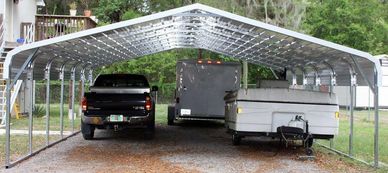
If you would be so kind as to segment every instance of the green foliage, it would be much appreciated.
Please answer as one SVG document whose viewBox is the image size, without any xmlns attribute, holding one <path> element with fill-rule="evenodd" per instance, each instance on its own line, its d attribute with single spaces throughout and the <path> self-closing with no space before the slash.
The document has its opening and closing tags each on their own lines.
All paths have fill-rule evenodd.
<svg viewBox="0 0 388 173">
<path fill-rule="evenodd" d="M 45 114 L 45 108 L 43 106 L 39 105 L 35 105 L 34 107 L 33 114 L 34 116 L 39 117 L 43 117 Z"/>
<path fill-rule="evenodd" d="M 154 13 L 164 11 L 170 9 L 176 8 L 181 6 L 182 4 L 182 0 L 147 0 L 146 3 L 147 9 L 149 13 Z"/>
<path fill-rule="evenodd" d="M 129 1 L 125 0 L 99 0 L 98 3 L 98 7 L 94 8 L 94 12 L 97 17 L 100 21 L 105 22 L 113 23 L 121 21 L 122 19 L 123 14 L 129 10 L 131 10 L 135 13 L 137 13 L 141 14 L 142 8 L 143 10 L 143 5 L 144 1 L 142 0 L 133 0 Z"/>
<path fill-rule="evenodd" d="M 143 16 L 142 15 L 135 11 L 131 9 L 129 9 L 129 10 L 125 12 L 122 16 L 122 20 L 127 20 L 139 17 Z"/>
<path fill-rule="evenodd" d="M 387 42 L 388 38 L 388 32 L 387 21 L 383 17 L 384 7 L 380 1 L 376 0 L 370 0 L 366 1 L 362 0 L 330 0 L 326 1 L 314 0 L 313 1 L 308 9 L 304 27 L 312 35 L 316 37 L 342 44 L 361 50 L 377 54 L 388 52 Z"/>
<path fill-rule="evenodd" d="M 69 8 L 72 10 L 76 10 L 77 9 L 77 5 L 76 2 L 73 2 L 69 4 Z"/>
</svg>

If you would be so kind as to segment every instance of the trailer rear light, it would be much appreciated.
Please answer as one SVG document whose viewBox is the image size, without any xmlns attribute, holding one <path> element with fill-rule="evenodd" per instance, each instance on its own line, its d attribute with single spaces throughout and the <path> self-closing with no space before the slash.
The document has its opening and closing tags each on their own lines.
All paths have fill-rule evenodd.
<svg viewBox="0 0 388 173">
<path fill-rule="evenodd" d="M 152 104 L 151 99 L 148 95 L 146 98 L 146 100 L 145 107 L 147 111 L 150 111 L 152 108 Z"/>
<path fill-rule="evenodd" d="M 242 113 L 242 108 L 237 108 L 237 113 Z"/>
<path fill-rule="evenodd" d="M 338 119 L 339 119 L 340 115 L 338 111 L 336 112 L 335 113 L 335 118 Z"/>
<path fill-rule="evenodd" d="M 83 97 L 81 103 L 82 111 L 86 111 L 87 109 L 87 101 L 86 97 Z"/>
</svg>

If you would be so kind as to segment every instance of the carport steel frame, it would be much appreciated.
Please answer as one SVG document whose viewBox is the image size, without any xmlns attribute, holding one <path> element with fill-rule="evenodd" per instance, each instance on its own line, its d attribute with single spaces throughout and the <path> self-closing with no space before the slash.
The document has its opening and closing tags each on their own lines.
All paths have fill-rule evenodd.
<svg viewBox="0 0 388 173">
<path fill-rule="evenodd" d="M 33 116 L 32 111 L 29 112 L 28 117 L 29 118 L 28 125 L 28 153 L 25 157 L 20 158 L 14 162 L 10 162 L 10 117 L 11 111 L 9 106 L 6 107 L 6 142 L 5 149 L 6 153 L 5 158 L 5 167 L 9 168 L 26 159 L 33 156 L 38 153 L 70 137 L 75 135 L 80 132 L 79 130 L 75 131 L 74 124 L 74 104 L 75 96 L 75 68 L 81 63 L 77 63 L 71 66 L 71 78 L 70 76 L 72 94 L 70 98 L 70 103 L 73 111 L 71 112 L 72 118 L 71 120 L 72 134 L 66 137 L 63 134 L 63 104 L 64 94 L 65 68 L 66 63 L 62 63 L 60 70 L 61 89 L 60 92 L 60 134 L 61 138 L 54 142 L 50 143 L 49 139 L 50 123 L 49 119 L 50 117 L 50 77 L 51 65 L 56 56 L 48 61 L 48 62 L 45 68 L 46 92 L 46 113 L 45 111 L 46 119 L 46 137 L 45 146 L 33 152 L 32 144 L 32 140 L 33 120 Z M 23 70 L 19 71 L 13 80 L 7 79 L 6 92 L 6 104 L 10 106 L 11 91 L 16 82 L 20 77 L 21 73 L 25 70 L 27 70 L 27 81 L 31 82 L 31 87 L 33 82 L 33 70 L 34 60 L 38 50 L 38 48 L 33 51 L 33 52 L 27 59 L 22 67 Z M 83 92 L 85 76 L 84 72 L 90 64 L 86 64 L 82 69 L 80 75 L 81 82 L 82 88 L 81 92 Z M 92 84 L 93 75 L 93 71 L 94 70 L 90 69 L 88 78 L 89 80 L 89 84 Z M 31 99 L 33 96 L 33 90 L 31 89 L 29 94 Z M 30 102 L 30 107 L 33 108 L 33 101 Z M 11 71 L 11 68 L 7 69 Z"/>
<path fill-rule="evenodd" d="M 76 68 L 81 66 L 80 77 L 83 91 L 85 81 L 85 71 L 89 69 L 88 83 L 92 84 L 92 75 L 93 69 L 99 66 L 108 65 L 116 61 L 130 59 L 167 50 L 178 48 L 195 48 L 204 49 L 240 59 L 247 62 L 266 66 L 278 70 L 286 68 L 292 72 L 292 84 L 297 84 L 296 69 L 302 70 L 303 85 L 307 85 L 309 75 L 313 74 L 313 84 L 317 86 L 321 85 L 323 77 L 329 76 L 330 93 L 333 86 L 341 82 L 342 86 L 346 82 L 338 80 L 336 76 L 349 75 L 349 81 L 351 99 L 350 108 L 350 120 L 349 153 L 338 152 L 353 159 L 353 123 L 354 87 L 359 83 L 369 86 L 374 94 L 375 121 L 374 138 L 374 162 L 373 166 L 378 167 L 378 148 L 379 116 L 378 107 L 379 87 L 381 83 L 381 75 L 380 62 L 367 53 L 323 40 L 240 16 L 200 4 L 195 4 L 183 7 L 101 27 L 42 41 L 19 47 L 9 52 L 6 58 L 4 76 L 7 81 L 6 89 L 7 105 L 10 104 L 11 89 L 23 73 L 27 72 L 27 79 L 33 81 L 33 72 L 36 59 L 41 56 L 41 52 L 50 53 L 52 47 L 54 53 L 45 61 L 46 99 L 46 146 L 37 151 L 32 152 L 32 112 L 29 113 L 29 151 L 28 155 L 14 162 L 10 162 L 10 126 L 11 108 L 7 106 L 6 113 L 6 143 L 5 166 L 8 168 L 46 148 L 67 138 L 63 136 L 63 105 L 65 72 L 66 66 L 70 65 L 72 95 L 70 105 L 74 112 L 74 94 L 76 78 Z M 50 76 L 53 60 L 63 59 L 59 69 L 61 82 L 60 111 L 60 120 L 61 139 L 53 143 L 49 142 L 50 94 Z M 18 66 L 17 73 L 13 75 L 11 69 L 16 58 L 21 58 L 25 61 Z M 74 130 L 74 117 L 72 112 L 72 129 L 73 135 L 79 132 Z M 78 47 L 93 52 L 93 54 L 84 54 Z M 143 42 L 139 47 L 133 46 L 135 42 Z M 346 66 L 335 67 L 335 63 L 342 63 Z M 136 38 L 138 33 L 144 34 L 142 39 Z M 30 51 L 29 55 L 23 58 L 25 51 Z M 314 72 L 308 72 L 306 67 L 311 67 Z M 341 71 L 335 71 L 339 69 L 348 71 L 347 75 Z M 112 36 L 125 41 L 120 43 Z M 169 19 L 171 23 L 167 26 L 163 26 Z M 149 29 L 142 28 L 141 24 L 150 24 L 144 27 Z M 131 35 L 135 35 L 135 39 L 131 41 Z M 147 35 L 147 29 L 153 32 Z M 75 45 L 81 42 L 86 45 Z M 60 47 L 63 51 L 55 51 Z M 328 71 L 324 73 L 322 66 Z M 90 38 L 91 44 L 85 38 Z M 357 80 L 358 76 L 364 80 Z M 68 48 L 64 45 L 74 46 Z M 72 60 L 73 64 L 67 62 Z"/>
</svg>

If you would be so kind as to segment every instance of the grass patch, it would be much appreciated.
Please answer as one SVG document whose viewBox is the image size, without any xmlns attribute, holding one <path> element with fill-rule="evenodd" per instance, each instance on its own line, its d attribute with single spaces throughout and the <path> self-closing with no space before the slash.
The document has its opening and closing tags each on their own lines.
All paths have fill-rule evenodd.
<svg viewBox="0 0 388 173">
<path fill-rule="evenodd" d="M 361 111 L 355 111 L 354 114 L 353 149 L 353 156 L 371 163 L 373 162 L 374 140 L 374 114 L 373 109 L 370 113 L 368 118 L 368 110 L 363 110 Z M 350 123 L 350 119 L 348 111 L 344 110 L 340 110 L 340 116 L 339 135 L 334 138 L 333 143 L 334 148 L 345 153 L 348 153 L 349 147 Z M 379 159 L 381 162 L 388 163 L 388 147 L 385 147 L 385 144 L 388 143 L 388 111 L 380 111 L 379 136 Z M 319 142 L 329 147 L 329 142 L 325 140 L 319 140 Z"/>
<path fill-rule="evenodd" d="M 59 131 L 60 129 L 60 117 L 59 104 L 52 104 L 50 107 L 50 131 Z M 11 129 L 14 130 L 28 130 L 28 121 L 29 121 L 28 117 L 21 117 L 20 119 L 12 118 L 11 121 Z M 46 128 L 46 117 L 44 116 L 35 116 L 34 114 L 33 119 L 33 130 L 45 130 Z M 64 131 L 70 131 L 72 130 L 71 125 L 72 127 L 71 119 L 68 118 L 68 106 L 64 105 L 63 121 L 64 127 Z M 77 115 L 74 121 L 74 125 L 75 129 L 79 129 L 80 127 L 80 117 L 81 116 Z M 78 105 L 77 105 L 74 112 L 78 112 Z M 38 106 L 42 107 L 42 104 Z"/>
<path fill-rule="evenodd" d="M 332 151 L 326 149 L 315 145 L 313 148 L 314 148 L 317 157 L 316 161 L 319 166 L 324 168 L 326 171 L 331 172 L 372 172 L 383 173 L 388 172 L 388 168 L 387 167 L 383 167 L 378 169 L 376 169 L 372 167 L 361 163 L 357 161 L 344 156 L 338 154 Z"/>
<path fill-rule="evenodd" d="M 156 105 L 156 107 L 155 120 L 156 124 L 160 124 L 167 125 L 167 114 L 168 104 L 160 104 Z"/>
<path fill-rule="evenodd" d="M 11 161 L 15 161 L 20 158 L 27 155 L 29 150 L 28 147 L 28 142 L 29 140 L 28 135 L 11 135 L 11 146 L 10 150 L 11 156 Z M 34 135 L 33 138 L 32 143 L 32 147 L 33 151 L 35 151 L 41 148 L 45 145 L 45 136 L 43 135 Z M 0 161 L 0 165 L 4 165 L 5 153 L 5 135 L 0 135 Z M 52 143 L 55 139 L 56 140 L 60 139 L 60 136 L 56 135 L 52 135 L 50 136 L 50 140 Z"/>
</svg>

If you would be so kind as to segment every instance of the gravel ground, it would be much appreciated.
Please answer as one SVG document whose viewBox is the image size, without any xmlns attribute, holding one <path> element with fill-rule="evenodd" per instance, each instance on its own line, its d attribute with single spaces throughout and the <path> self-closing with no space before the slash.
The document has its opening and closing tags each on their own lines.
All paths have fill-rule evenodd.
<svg viewBox="0 0 388 173">
<path fill-rule="evenodd" d="M 46 150 L 8 170 L 0 170 L 0 172 L 169 172 L 220 172 L 224 173 L 237 172 L 241 173 L 248 172 L 331 172 L 327 170 L 319 164 L 319 158 L 315 161 L 302 161 L 297 159 L 299 155 L 304 155 L 303 149 L 291 149 L 279 148 L 275 141 L 253 138 L 248 138 L 243 140 L 240 146 L 232 146 L 230 135 L 226 134 L 222 124 L 213 122 L 192 122 L 190 123 L 183 123 L 178 126 L 157 125 L 156 134 L 154 140 L 147 140 L 143 138 L 143 132 L 139 129 L 132 129 L 118 132 L 97 130 L 95 135 L 96 139 L 88 141 L 82 139 L 82 135 L 79 134 Z"/>
</svg>

